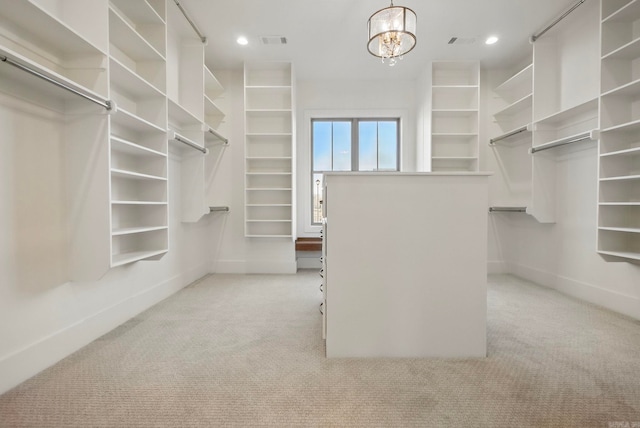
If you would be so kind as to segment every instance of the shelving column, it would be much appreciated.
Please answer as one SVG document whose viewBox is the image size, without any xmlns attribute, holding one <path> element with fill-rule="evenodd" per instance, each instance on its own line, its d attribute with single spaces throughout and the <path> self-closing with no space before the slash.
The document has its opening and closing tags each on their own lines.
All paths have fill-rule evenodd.
<svg viewBox="0 0 640 428">
<path fill-rule="evenodd" d="M 493 115 L 494 123 L 490 133 L 492 137 L 489 142 L 500 168 L 497 173 L 501 173 L 506 184 L 505 195 L 496 203 L 501 207 L 526 209 L 530 204 L 532 172 L 529 152 L 532 142 L 531 124 L 532 120 L 533 88 L 533 66 L 532 59 L 529 55 L 524 66 L 519 67 L 498 85 L 494 89 L 495 106 Z"/>
<path fill-rule="evenodd" d="M 166 80 L 166 9 L 164 1 L 131 2 L 127 0 L 111 0 L 109 8 L 110 66 L 111 95 L 116 105 L 115 111 L 110 117 L 111 232 L 111 267 L 142 260 L 158 260 L 168 251 L 168 151 L 166 135 L 167 123 Z"/>
<path fill-rule="evenodd" d="M 477 171 L 479 167 L 478 161 L 479 83 L 479 64 L 475 61 L 433 61 L 432 66 L 431 91 L 432 96 L 431 137 L 431 171 Z"/>
<path fill-rule="evenodd" d="M 556 222 L 558 159 L 575 151 L 586 148 L 582 143 L 593 142 L 598 138 L 598 103 L 600 66 L 598 48 L 600 36 L 598 3 L 594 2 L 585 2 L 543 36 L 534 42 L 533 103 L 533 138 L 531 151 L 532 173 L 531 205 L 526 210 L 540 223 L 552 223 Z"/>
<path fill-rule="evenodd" d="M 640 264 L 640 32 L 640 0 L 602 0 L 601 5 L 601 91 L 599 165 L 598 230 L 597 250 L 607 261 L 628 261 Z"/>
<path fill-rule="evenodd" d="M 292 238 L 294 234 L 293 192 L 294 186 L 294 172 L 293 161 L 295 128 L 293 102 L 293 74 L 292 65 L 287 62 L 269 62 L 265 63 L 247 63 L 244 70 L 245 132 L 245 237 L 283 237 Z"/>
</svg>

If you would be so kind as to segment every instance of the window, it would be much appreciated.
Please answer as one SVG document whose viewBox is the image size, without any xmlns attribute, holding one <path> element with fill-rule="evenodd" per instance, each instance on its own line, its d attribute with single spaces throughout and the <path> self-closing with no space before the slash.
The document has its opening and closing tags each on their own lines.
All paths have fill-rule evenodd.
<svg viewBox="0 0 640 428">
<path fill-rule="evenodd" d="M 355 118 L 353 119 L 311 119 L 312 169 L 312 224 L 320 224 L 322 216 L 322 176 L 324 172 L 331 171 L 399 171 L 399 118 L 387 119 L 377 119 Z"/>
</svg>

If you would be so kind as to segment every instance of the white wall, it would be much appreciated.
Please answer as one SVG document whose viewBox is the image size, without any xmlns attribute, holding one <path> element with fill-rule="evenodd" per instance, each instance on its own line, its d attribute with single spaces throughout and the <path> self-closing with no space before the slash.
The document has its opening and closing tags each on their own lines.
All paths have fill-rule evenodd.
<svg viewBox="0 0 640 428">
<path fill-rule="evenodd" d="M 0 394 L 107 332 L 136 314 L 210 272 L 212 252 L 218 241 L 219 224 L 213 216 L 207 216 L 197 224 L 181 224 L 180 219 L 180 160 L 170 155 L 169 176 L 170 232 L 169 253 L 159 261 L 144 261 L 111 270 L 101 279 L 88 282 L 69 282 L 67 276 L 66 232 L 68 217 L 66 212 L 64 166 L 64 134 L 59 122 L 63 118 L 55 113 L 0 94 L 0 129 L 4 130 L 0 144 L 0 243 L 0 369 Z"/>
<path fill-rule="evenodd" d="M 310 118 L 315 117 L 362 117 L 366 116 L 379 117 L 400 116 L 402 123 L 401 136 L 402 140 L 401 171 L 416 171 L 417 166 L 416 129 L 416 112 L 415 81 L 335 80 L 323 81 L 297 81 L 297 198 L 298 202 L 297 221 L 298 236 L 318 236 L 319 228 L 310 227 L 310 195 L 311 191 L 310 160 Z"/>
</svg>

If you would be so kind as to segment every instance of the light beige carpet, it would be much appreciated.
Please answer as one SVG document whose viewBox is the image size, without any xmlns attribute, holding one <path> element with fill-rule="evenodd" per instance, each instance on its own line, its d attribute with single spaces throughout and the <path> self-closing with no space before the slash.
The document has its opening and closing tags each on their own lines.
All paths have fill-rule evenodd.
<svg viewBox="0 0 640 428">
<path fill-rule="evenodd" d="M 490 276 L 488 339 L 489 358 L 471 360 L 326 360 L 321 333 L 319 278 L 316 271 L 287 276 L 249 276 L 213 275 L 205 278 L 140 315 L 51 368 L 0 397 L 0 427 L 223 427 L 227 426 L 372 427 L 600 427 L 640 425 L 640 323 L 509 276 Z"/>
</svg>

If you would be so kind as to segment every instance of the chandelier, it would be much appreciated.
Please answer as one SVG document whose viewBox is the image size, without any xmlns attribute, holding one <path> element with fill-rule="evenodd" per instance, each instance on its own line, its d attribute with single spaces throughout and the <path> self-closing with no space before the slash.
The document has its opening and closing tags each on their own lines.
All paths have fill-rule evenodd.
<svg viewBox="0 0 640 428">
<path fill-rule="evenodd" d="M 392 0 L 390 6 L 374 13 L 368 20 L 368 34 L 369 38 L 367 47 L 369 52 L 374 56 L 382 58 L 382 62 L 388 61 L 389 66 L 393 66 L 397 63 L 397 58 L 402 59 L 403 55 L 414 49 L 416 42 L 416 34 L 417 18 L 415 12 L 409 8 L 398 6 L 394 6 Z"/>
</svg>

